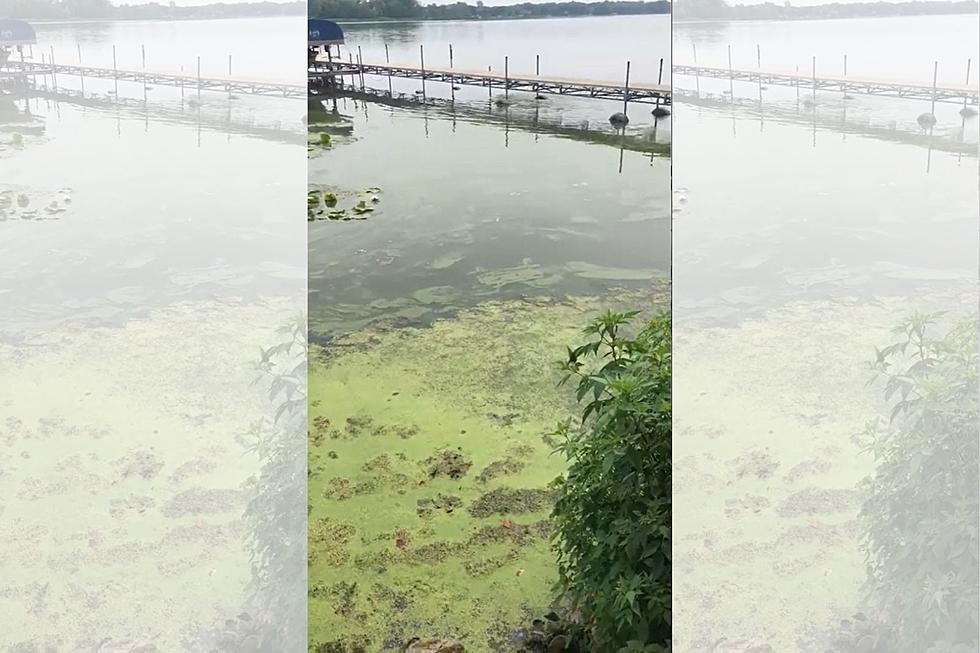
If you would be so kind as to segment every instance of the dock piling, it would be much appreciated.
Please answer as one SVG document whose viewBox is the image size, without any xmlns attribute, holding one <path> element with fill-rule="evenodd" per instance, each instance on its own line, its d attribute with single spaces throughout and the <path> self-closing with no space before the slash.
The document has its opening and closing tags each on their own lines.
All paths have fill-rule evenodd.
<svg viewBox="0 0 980 653">
<path fill-rule="evenodd" d="M 79 77 L 81 93 L 84 98 L 85 92 L 84 79 L 84 75 L 80 73 Z M 81 48 L 80 43 L 76 43 L 77 48 L 79 67 L 83 66 L 82 65 L 82 59 Z"/>
<path fill-rule="evenodd" d="M 450 79 L 451 101 L 453 104 L 455 101 L 455 82 L 454 77 L 450 74 Z M 453 47 L 451 43 L 449 45 L 449 67 L 451 71 L 453 68 Z"/>
<path fill-rule="evenodd" d="M 935 113 L 938 76 L 938 59 L 934 63 L 934 74 L 932 88 L 931 105 L 930 112 L 934 117 Z"/>
<path fill-rule="evenodd" d="M 757 68 L 759 72 L 759 81 L 758 85 L 760 106 L 762 102 L 762 78 L 761 55 L 761 46 L 757 42 Z"/>
<path fill-rule="evenodd" d="M 116 48 L 115 44 L 113 44 L 112 49 L 113 68 L 114 90 L 116 102 L 118 103 L 118 73 L 117 69 Z"/>
<path fill-rule="evenodd" d="M 56 66 L 53 46 L 50 46 L 50 58 L 52 73 L 52 86 L 53 90 L 57 91 L 57 87 Z"/>
<path fill-rule="evenodd" d="M 420 44 L 419 50 L 420 50 L 421 79 L 422 92 L 423 102 L 426 98 L 425 83 L 425 76 L 424 53 L 423 44 Z"/>
<path fill-rule="evenodd" d="M 664 59 L 662 56 L 659 63 L 658 82 L 658 86 L 662 84 L 662 80 L 664 61 Z M 660 100 L 659 94 L 655 101 L 655 107 L 654 114 L 660 113 L 656 110 L 659 110 L 661 98 Z"/>
<path fill-rule="evenodd" d="M 199 99 L 201 95 L 202 82 L 201 79 L 201 58 L 198 54 L 196 63 L 197 65 L 197 95 Z"/>
<path fill-rule="evenodd" d="M 812 92 L 813 100 L 815 101 L 816 92 L 817 88 L 816 63 L 816 57 L 817 56 L 813 55 L 812 60 L 812 75 L 813 83 Z"/>
<path fill-rule="evenodd" d="M 360 43 L 358 46 L 358 65 L 360 74 L 359 75 L 361 90 L 364 91 L 365 87 L 363 66 L 363 62 L 362 49 Z"/>
<path fill-rule="evenodd" d="M 695 73 L 696 89 L 697 97 L 700 97 L 700 89 L 699 74 L 697 58 L 697 54 L 696 43 L 692 43 L 693 54 L 694 58 Z"/>
<path fill-rule="evenodd" d="M 141 54 L 142 76 L 143 87 L 144 101 L 144 105 L 147 100 L 146 68 L 146 64 L 145 45 L 141 45 Z"/>
<path fill-rule="evenodd" d="M 970 74 L 971 70 L 972 58 L 968 58 L 967 62 L 966 73 L 966 77 L 965 84 L 968 88 L 970 81 Z M 964 110 L 967 106 L 968 100 L 968 95 L 964 94 L 963 106 Z"/>
<path fill-rule="evenodd" d="M 388 74 L 389 97 L 393 97 L 392 81 L 392 77 L 391 72 L 389 67 Z M 385 50 L 385 54 L 386 64 L 390 66 L 390 61 L 389 48 L 387 43 L 384 44 Z"/>
<path fill-rule="evenodd" d="M 488 77 L 487 81 L 488 93 L 488 97 L 492 98 L 492 78 Z M 488 66 L 488 75 L 492 75 L 492 66 Z"/>
<path fill-rule="evenodd" d="M 734 102 L 734 93 L 733 82 L 734 78 L 732 62 L 732 49 L 730 43 L 727 48 L 728 56 L 729 71 L 730 91 L 730 98 L 731 102 Z"/>
<path fill-rule="evenodd" d="M 505 97 L 509 97 L 509 57 L 505 55 L 504 62 L 505 91 Z"/>
<path fill-rule="evenodd" d="M 628 112 L 629 88 L 630 72 L 631 62 L 627 59 L 626 66 L 625 80 L 624 87 L 623 108 L 623 112 L 624 116 L 628 117 Z"/>
</svg>

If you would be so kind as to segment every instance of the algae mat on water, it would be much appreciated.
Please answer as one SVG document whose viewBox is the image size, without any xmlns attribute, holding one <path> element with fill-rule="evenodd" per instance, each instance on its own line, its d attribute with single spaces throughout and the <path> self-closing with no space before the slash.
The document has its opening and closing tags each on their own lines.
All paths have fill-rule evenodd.
<svg viewBox="0 0 980 653">
<path fill-rule="evenodd" d="M 510 634 L 549 608 L 556 571 L 549 541 L 552 482 L 566 467 L 549 436 L 558 421 L 576 414 L 572 391 L 555 386 L 560 378 L 554 362 L 582 338 L 583 324 L 600 311 L 625 305 L 654 310 L 656 298 L 648 292 L 620 292 L 612 302 L 592 298 L 485 303 L 426 329 L 365 330 L 317 351 L 310 373 L 310 649 L 316 651 L 396 651 L 413 636 L 459 638 L 469 653 L 509 649 Z"/>
</svg>

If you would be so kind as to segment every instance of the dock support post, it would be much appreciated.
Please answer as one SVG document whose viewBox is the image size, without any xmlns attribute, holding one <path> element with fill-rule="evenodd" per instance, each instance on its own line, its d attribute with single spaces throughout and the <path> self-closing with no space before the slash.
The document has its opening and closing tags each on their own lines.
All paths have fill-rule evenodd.
<svg viewBox="0 0 980 653">
<path fill-rule="evenodd" d="M 813 55 L 812 60 L 812 96 L 815 103 L 815 98 L 817 87 L 816 64 L 816 57 L 817 56 Z"/>
<path fill-rule="evenodd" d="M 734 79 L 733 72 L 731 45 L 729 44 L 727 49 L 728 55 L 728 59 L 730 78 L 730 96 L 731 102 L 734 102 L 734 98 L 733 79 Z"/>
<path fill-rule="evenodd" d="M 843 56 L 843 76 L 845 80 L 842 84 L 841 88 L 842 92 L 846 92 L 846 80 L 848 67 L 847 66 L 847 56 L 846 52 Z"/>
<path fill-rule="evenodd" d="M 664 59 L 662 56 L 659 63 L 658 82 L 659 87 L 662 83 L 662 77 L 663 71 Z M 660 107 L 661 98 L 659 92 L 656 97 L 655 106 L 655 113 L 660 113 L 656 110 Z"/>
<path fill-rule="evenodd" d="M 967 63 L 965 84 L 968 88 L 970 81 L 970 75 L 972 60 L 972 58 L 968 58 Z M 965 109 L 967 106 L 969 96 L 965 94 L 963 102 L 963 108 Z"/>
<path fill-rule="evenodd" d="M 115 95 L 116 103 L 118 103 L 118 74 L 117 70 L 116 47 L 113 43 L 112 49 L 113 67 L 114 91 Z"/>
<path fill-rule="evenodd" d="M 199 54 L 197 57 L 197 95 L 199 99 L 201 95 L 201 59 Z"/>
<path fill-rule="evenodd" d="M 934 75 L 933 79 L 932 92 L 930 113 L 934 116 L 935 112 L 937 92 L 938 70 L 938 59 L 934 63 Z"/>
<path fill-rule="evenodd" d="M 144 103 L 146 103 L 147 99 L 146 69 L 145 45 L 141 45 L 141 55 L 142 77 L 144 96 Z"/>
<path fill-rule="evenodd" d="M 392 77 L 390 67 L 390 61 L 389 48 L 387 43 L 385 43 L 385 56 L 386 64 L 389 68 L 388 69 L 388 77 L 389 93 L 389 97 L 393 97 L 392 81 Z"/>
<path fill-rule="evenodd" d="M 228 70 L 229 82 L 227 86 L 227 90 L 230 97 L 231 94 L 231 89 L 232 67 L 232 56 L 230 53 L 228 56 Z"/>
<path fill-rule="evenodd" d="M 424 53 L 423 44 L 420 44 L 420 54 L 421 76 L 421 86 L 423 101 L 426 99 L 425 80 Z"/>
<path fill-rule="evenodd" d="M 454 76 L 450 73 L 450 79 L 451 101 L 454 105 L 455 99 L 455 87 Z M 453 56 L 453 47 L 451 43 L 449 45 L 449 67 L 451 71 L 454 65 Z"/>
<path fill-rule="evenodd" d="M 85 94 L 84 81 L 84 75 L 80 69 L 79 74 L 79 78 L 81 91 L 83 98 Z M 77 44 L 78 60 L 79 66 L 81 69 L 82 63 L 82 59 L 81 48 L 80 43 Z"/>
<path fill-rule="evenodd" d="M 538 77 L 540 76 L 540 54 L 535 54 L 535 76 Z M 536 98 L 539 94 L 539 87 L 537 83 L 533 86 Z"/>
<path fill-rule="evenodd" d="M 505 97 L 509 97 L 509 57 L 505 56 L 504 68 L 505 86 Z"/>
<path fill-rule="evenodd" d="M 623 110 L 623 114 L 628 117 L 627 109 L 628 109 L 629 92 L 629 88 L 630 70 L 631 62 L 627 59 L 626 65 L 626 69 L 624 89 Z"/>
<path fill-rule="evenodd" d="M 361 45 L 358 45 L 358 61 L 360 84 L 362 93 L 365 89 L 364 74 L 364 66 Z"/>
<path fill-rule="evenodd" d="M 699 72 L 698 68 L 697 55 L 696 44 L 692 43 L 695 71 L 695 76 L 697 97 L 700 98 L 700 93 Z"/>
<path fill-rule="evenodd" d="M 181 64 L 180 69 L 181 76 L 180 83 L 181 101 L 183 106 L 184 97 L 185 91 L 184 87 L 185 83 L 184 78 L 184 66 Z"/>
<path fill-rule="evenodd" d="M 761 57 L 761 46 L 757 43 L 757 67 L 759 78 L 759 101 L 761 106 L 762 100 L 762 80 Z"/>
<path fill-rule="evenodd" d="M 492 98 L 492 79 L 488 76 L 487 82 L 488 90 L 488 97 Z M 488 66 L 488 75 L 492 74 L 492 66 Z"/>
<path fill-rule="evenodd" d="M 797 103 L 799 103 L 800 97 L 800 75 L 799 66 L 797 63 L 796 68 L 795 83 L 796 87 L 796 91 Z"/>
<path fill-rule="evenodd" d="M 57 90 L 56 66 L 53 45 L 50 48 L 50 58 L 52 70 L 52 87 L 54 91 L 58 91 Z"/>
</svg>

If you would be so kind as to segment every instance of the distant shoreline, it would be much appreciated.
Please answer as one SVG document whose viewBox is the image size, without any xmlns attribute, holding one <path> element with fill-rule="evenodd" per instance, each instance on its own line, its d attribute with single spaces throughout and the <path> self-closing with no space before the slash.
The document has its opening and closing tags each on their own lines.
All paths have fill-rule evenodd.
<svg viewBox="0 0 980 653">
<path fill-rule="evenodd" d="M 934 16 L 965 16 L 976 17 L 978 12 L 936 12 L 934 13 L 904 14 L 876 15 L 864 14 L 857 14 L 849 16 L 811 16 L 789 17 L 748 17 L 702 18 L 693 19 L 673 18 L 672 24 L 692 25 L 701 24 L 709 24 L 739 22 L 790 22 L 813 21 L 880 19 L 929 17 Z"/>
</svg>

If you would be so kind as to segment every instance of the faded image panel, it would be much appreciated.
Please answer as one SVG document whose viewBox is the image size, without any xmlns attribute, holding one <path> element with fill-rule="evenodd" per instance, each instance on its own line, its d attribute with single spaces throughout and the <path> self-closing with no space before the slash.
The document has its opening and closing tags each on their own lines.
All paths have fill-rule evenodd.
<svg viewBox="0 0 980 653">
<path fill-rule="evenodd" d="M 633 650 L 666 651 L 670 633 L 670 286 L 669 4 L 665 3 L 420 6 L 414 2 L 378 4 L 311 2 L 308 220 L 310 280 L 309 609 L 310 651 L 616 651 L 634 641 Z M 412 17 L 404 22 L 342 20 L 370 10 Z"/>
<path fill-rule="evenodd" d="M 0 23 L 0 449 L 0 651 L 299 651 L 305 646 L 305 238 L 300 200 L 305 172 L 302 62 L 303 5 L 119 6 L 107 4 L 27 2 L 5 7 L 15 16 Z"/>
<path fill-rule="evenodd" d="M 976 3 L 947 2 L 876 4 L 738 5 L 678 1 L 673 29 L 676 106 L 674 224 L 676 390 L 674 651 L 963 651 L 978 651 L 978 420 L 977 409 L 978 213 L 978 20 Z"/>
</svg>

